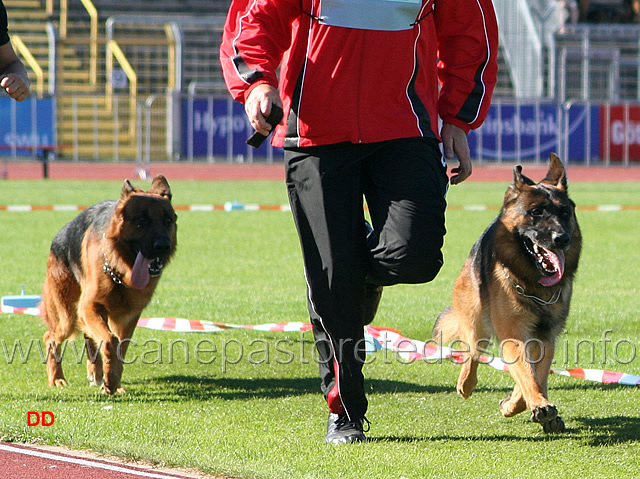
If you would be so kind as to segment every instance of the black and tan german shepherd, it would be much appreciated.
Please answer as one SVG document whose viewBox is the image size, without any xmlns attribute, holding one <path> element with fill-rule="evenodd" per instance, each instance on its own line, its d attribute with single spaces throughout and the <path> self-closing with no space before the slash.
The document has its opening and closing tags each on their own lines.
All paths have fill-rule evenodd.
<svg viewBox="0 0 640 479">
<path fill-rule="evenodd" d="M 79 332 L 84 333 L 88 356 L 87 365 L 88 378 L 91 384 L 100 385 L 105 393 L 123 392 L 121 378 L 125 353 L 141 313 L 151 299 L 164 267 L 176 250 L 177 217 L 171 203 L 171 189 L 165 178 L 159 174 L 154 179 L 150 190 L 145 192 L 125 180 L 119 200 L 99 202 L 85 210 L 58 232 L 51 245 L 41 303 L 42 316 L 48 330 L 43 337 L 48 352 L 47 361 L 48 382 L 50 386 L 63 386 L 67 384 L 62 371 L 60 352 L 62 342 Z"/>
<path fill-rule="evenodd" d="M 511 417 L 527 409 L 532 411 L 531 421 L 541 423 L 545 432 L 564 432 L 565 425 L 556 408 L 547 398 L 547 383 L 554 352 L 555 339 L 564 327 L 569 311 L 574 276 L 577 270 L 581 248 L 581 234 L 575 213 L 575 205 L 568 195 L 565 168 L 557 155 L 551 153 L 549 168 L 545 178 L 537 184 L 522 174 L 521 166 L 514 167 L 514 181 L 506 191 L 501 212 L 475 243 L 454 287 L 452 305 L 440 314 L 434 326 L 434 339 L 444 342 L 457 339 L 466 353 L 457 384 L 457 393 L 465 399 L 469 397 L 477 384 L 477 369 L 480 352 L 486 352 L 493 336 L 500 340 L 500 354 L 515 382 L 514 390 L 500 402 L 500 411 L 506 417 Z"/>
</svg>

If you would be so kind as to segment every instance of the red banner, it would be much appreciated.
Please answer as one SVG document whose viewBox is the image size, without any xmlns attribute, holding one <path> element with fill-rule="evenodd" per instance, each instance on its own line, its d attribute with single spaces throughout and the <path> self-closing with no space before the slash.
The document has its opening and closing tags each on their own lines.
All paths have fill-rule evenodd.
<svg viewBox="0 0 640 479">
<path fill-rule="evenodd" d="M 640 106 L 632 105 L 627 108 L 621 106 L 612 106 L 608 108 L 602 105 L 600 115 L 601 137 L 601 158 L 606 158 L 606 150 L 610 149 L 610 161 L 624 161 L 627 149 L 629 161 L 640 161 Z"/>
</svg>

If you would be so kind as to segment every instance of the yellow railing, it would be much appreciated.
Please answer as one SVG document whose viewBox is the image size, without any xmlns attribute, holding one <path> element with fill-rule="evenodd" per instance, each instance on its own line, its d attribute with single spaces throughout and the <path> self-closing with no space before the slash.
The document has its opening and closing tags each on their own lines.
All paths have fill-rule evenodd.
<svg viewBox="0 0 640 479">
<path fill-rule="evenodd" d="M 50 16 L 54 15 L 53 14 L 54 6 L 54 1 L 52 0 L 46 0 L 46 4 L 45 9 L 46 7 L 46 13 Z"/>
<path fill-rule="evenodd" d="M 90 78 L 91 84 L 95 86 L 97 82 L 97 68 L 98 46 L 98 15 L 97 10 L 91 1 L 92 0 L 81 0 L 90 17 Z M 63 0 L 66 2 L 69 0 Z"/>
<path fill-rule="evenodd" d="M 44 95 L 44 74 L 42 69 L 27 47 L 21 39 L 19 35 L 13 33 L 10 38 L 15 49 L 28 65 L 34 73 L 36 77 L 36 90 L 39 95 Z"/>
<path fill-rule="evenodd" d="M 97 83 L 97 69 L 98 47 L 98 11 L 90 0 L 81 0 L 82 3 L 90 18 L 90 35 L 89 39 L 90 45 L 90 55 L 89 66 L 90 82 L 94 87 Z M 68 0 L 60 0 L 59 36 L 60 40 L 65 40 L 67 36 L 68 4 Z M 46 0 L 46 12 L 52 16 L 54 7 L 53 0 Z"/>
<path fill-rule="evenodd" d="M 175 47 L 176 39 L 170 24 L 164 24 L 164 30 L 165 34 L 168 40 L 168 87 L 169 91 L 175 90 L 176 84 L 176 49 Z"/>
<path fill-rule="evenodd" d="M 130 109 L 129 116 L 130 120 L 129 125 L 130 134 L 132 138 L 135 136 L 136 129 L 137 107 L 137 84 L 138 82 L 136 73 L 128 61 L 118 44 L 115 40 L 111 40 L 107 43 L 106 68 L 106 84 L 107 104 L 109 108 L 112 108 L 113 102 L 113 85 L 112 81 L 113 71 L 113 62 L 115 58 L 125 73 L 127 77 L 129 85 Z"/>
</svg>

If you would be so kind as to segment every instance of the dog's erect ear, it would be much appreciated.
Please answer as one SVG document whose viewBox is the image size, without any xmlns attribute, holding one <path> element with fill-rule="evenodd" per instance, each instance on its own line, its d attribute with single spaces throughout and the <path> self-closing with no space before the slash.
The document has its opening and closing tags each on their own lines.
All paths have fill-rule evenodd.
<svg viewBox="0 0 640 479">
<path fill-rule="evenodd" d="M 156 194 L 160 196 L 164 197 L 170 201 L 171 201 L 172 197 L 171 189 L 166 179 L 163 175 L 157 175 L 153 180 L 151 188 L 148 193 Z"/>
<path fill-rule="evenodd" d="M 123 185 L 121 193 L 121 199 L 124 200 L 128 198 L 131 194 L 136 193 L 140 193 L 144 191 L 141 188 L 133 186 L 128 179 L 124 179 Z"/>
<path fill-rule="evenodd" d="M 566 171 L 562 162 L 556 153 L 551 153 L 550 155 L 549 168 L 546 177 L 540 182 L 551 185 L 560 189 L 567 190 L 567 180 Z"/>
<path fill-rule="evenodd" d="M 516 165 L 513 170 L 514 176 L 513 187 L 519 188 L 524 185 L 532 186 L 535 184 L 531 179 L 526 176 L 522 174 L 522 165 Z"/>
<path fill-rule="evenodd" d="M 133 186 L 128 179 L 124 179 L 123 185 L 121 193 L 121 199 L 124 200 L 128 198 L 132 193 L 141 191 L 140 190 L 140 189 Z"/>
<path fill-rule="evenodd" d="M 526 185 L 531 186 L 535 184 L 533 181 L 526 176 L 522 174 L 522 165 L 516 165 L 513 170 L 514 179 L 512 184 L 508 187 L 506 191 L 504 200 L 505 204 L 514 200 L 517 198 L 522 190 Z"/>
</svg>

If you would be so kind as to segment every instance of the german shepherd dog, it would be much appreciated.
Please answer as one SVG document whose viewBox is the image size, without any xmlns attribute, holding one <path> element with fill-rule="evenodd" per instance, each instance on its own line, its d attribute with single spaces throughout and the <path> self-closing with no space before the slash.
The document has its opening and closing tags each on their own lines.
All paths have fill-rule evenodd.
<svg viewBox="0 0 640 479">
<path fill-rule="evenodd" d="M 466 400 L 477 385 L 477 369 L 480 353 L 485 351 L 494 336 L 500 341 L 500 354 L 515 382 L 515 388 L 499 404 L 502 416 L 511 417 L 530 408 L 532 422 L 541 423 L 546 433 L 564 432 L 565 425 L 556 408 L 547 398 L 548 377 L 554 354 L 554 341 L 564 327 L 569 310 L 574 276 L 577 270 L 581 247 L 581 234 L 575 214 L 575 205 L 568 195 L 565 168 L 557 155 L 551 153 L 548 171 L 545 178 L 537 184 L 522 174 L 522 166 L 514 167 L 514 181 L 506 191 L 501 212 L 475 243 L 454 287 L 452 305 L 440 314 L 434 326 L 434 339 L 444 342 L 457 339 L 464 345 L 464 359 L 457 383 L 457 393 Z"/>
<path fill-rule="evenodd" d="M 120 385 L 125 353 L 141 313 L 151 299 L 164 267 L 176 250 L 177 217 L 171 203 L 172 194 L 168 181 L 161 175 L 157 175 L 148 191 L 133 187 L 128 180 L 124 181 L 120 200 L 96 203 L 81 213 L 57 233 L 51 245 L 41 303 L 42 316 L 48 330 L 44 335 L 44 342 L 47 349 L 47 369 L 49 386 L 63 386 L 67 384 L 61 366 L 61 343 L 78 332 L 84 333 L 88 356 L 87 365 L 88 379 L 92 385 L 101 385 L 103 392 L 110 394 L 124 392 Z"/>
</svg>

